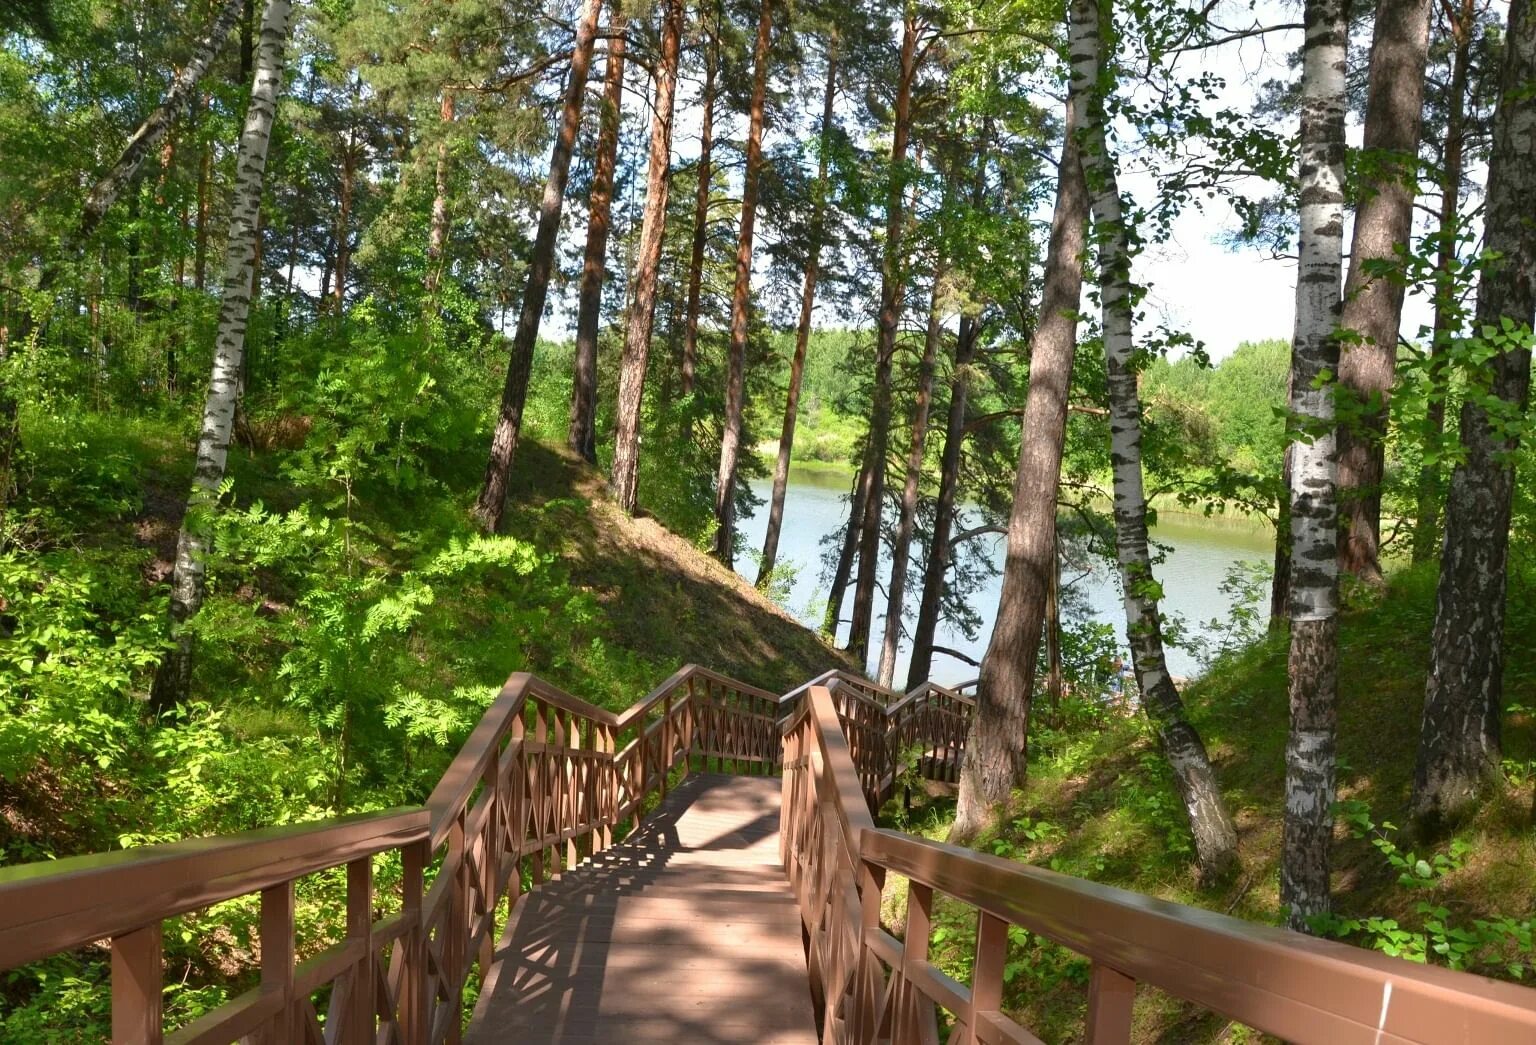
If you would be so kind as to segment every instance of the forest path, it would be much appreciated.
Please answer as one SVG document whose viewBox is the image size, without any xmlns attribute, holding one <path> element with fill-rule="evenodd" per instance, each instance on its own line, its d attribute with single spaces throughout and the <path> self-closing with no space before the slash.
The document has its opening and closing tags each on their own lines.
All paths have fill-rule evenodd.
<svg viewBox="0 0 1536 1045">
<path fill-rule="evenodd" d="M 503 936 L 464 1041 L 470 1045 L 510 1042 L 582 1042 L 813 1043 L 817 1040 L 798 911 L 779 858 L 780 779 L 695 775 L 673 790 L 633 836 L 522 899 Z"/>
</svg>

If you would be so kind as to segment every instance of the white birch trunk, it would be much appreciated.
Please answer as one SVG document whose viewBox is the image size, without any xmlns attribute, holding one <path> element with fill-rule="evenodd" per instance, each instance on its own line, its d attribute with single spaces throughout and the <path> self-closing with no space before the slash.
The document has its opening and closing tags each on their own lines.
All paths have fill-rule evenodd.
<svg viewBox="0 0 1536 1045">
<path fill-rule="evenodd" d="M 195 96 L 196 88 L 212 63 L 243 9 L 245 0 L 225 0 L 204 36 L 198 40 L 186 64 L 176 75 L 161 102 L 131 136 L 116 163 L 94 186 L 84 205 L 78 234 L 83 237 L 89 235 L 125 188 L 132 182 L 144 160 L 168 131 L 177 118 L 185 112 Z"/>
<path fill-rule="evenodd" d="M 236 174 L 226 253 L 226 268 L 211 376 L 206 397 L 191 491 L 179 537 L 171 590 L 170 625 L 176 645 L 157 672 L 153 702 L 157 708 L 167 708 L 188 695 L 193 639 L 185 624 L 200 608 L 204 597 L 209 514 L 214 508 L 224 475 L 239 394 L 256 251 L 264 173 L 278 96 L 284 76 L 284 52 L 291 11 L 291 0 L 268 0 L 262 22 L 254 69 L 252 93 L 236 157 Z"/>
<path fill-rule="evenodd" d="M 1291 721 L 1287 752 L 1281 894 L 1291 928 L 1306 930 L 1310 918 L 1331 911 L 1329 875 L 1334 790 L 1337 677 L 1337 451 L 1332 384 L 1338 368 L 1344 207 L 1346 20 L 1343 0 L 1306 0 L 1299 161 L 1300 234 L 1289 410 L 1304 433 L 1292 441 L 1289 696 Z"/>
<path fill-rule="evenodd" d="M 1236 859 L 1236 831 L 1222 799 L 1204 743 L 1187 718 L 1180 694 L 1167 668 L 1158 603 L 1161 594 L 1150 555 L 1141 447 L 1141 408 L 1134 358 L 1134 312 L 1137 295 L 1131 281 L 1131 240 L 1118 187 L 1115 161 L 1108 148 L 1104 99 L 1113 84 L 1102 29 L 1109 25 L 1109 0 L 1071 0 L 1068 42 L 1074 79 L 1086 85 L 1089 101 L 1082 145 L 1082 163 L 1094 222 L 1107 375 L 1117 555 L 1123 589 L 1128 641 L 1144 710 L 1157 728 L 1164 753 L 1171 764 L 1192 831 L 1202 877 L 1210 881 L 1225 873 Z"/>
</svg>

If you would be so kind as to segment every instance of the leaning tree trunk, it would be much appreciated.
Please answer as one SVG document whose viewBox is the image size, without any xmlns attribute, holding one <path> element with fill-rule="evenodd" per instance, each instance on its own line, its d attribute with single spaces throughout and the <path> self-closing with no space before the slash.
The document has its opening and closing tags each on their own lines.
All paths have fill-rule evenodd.
<svg viewBox="0 0 1536 1045">
<path fill-rule="evenodd" d="M 887 609 L 877 676 L 879 684 L 888 688 L 892 685 L 899 646 L 910 551 L 916 519 L 937 354 L 943 333 L 941 298 L 945 269 L 942 261 L 935 267 L 925 339 L 913 415 L 911 437 L 893 545 L 891 573 L 887 591 Z"/>
<path fill-rule="evenodd" d="M 597 369 L 598 339 L 611 210 L 612 193 L 622 115 L 625 18 L 615 4 L 605 75 L 603 104 L 595 158 L 593 182 L 589 200 L 587 238 L 579 294 L 572 395 L 567 441 L 570 449 L 594 465 L 597 461 L 595 439 L 598 386 Z M 670 149 L 670 112 L 665 122 Z"/>
<path fill-rule="evenodd" d="M 728 568 L 733 565 L 735 536 L 735 501 L 745 394 L 745 365 L 750 307 L 753 247 L 765 111 L 767 71 L 772 24 L 772 0 L 762 0 L 754 54 L 754 70 L 742 195 L 741 219 L 732 302 L 725 412 L 715 499 L 716 530 L 712 554 Z"/>
<path fill-rule="evenodd" d="M 911 125 L 911 98 L 917 57 L 917 14 L 909 7 L 903 20 L 903 36 L 894 110 L 893 138 L 890 156 L 886 232 L 881 275 L 881 290 L 877 329 L 876 366 L 868 437 L 873 468 L 870 477 L 870 490 L 860 532 L 858 570 L 855 583 L 848 651 L 861 664 L 865 663 L 872 624 L 880 553 L 891 404 L 891 383 L 904 277 L 901 241 L 905 223 L 904 209 L 908 147 Z"/>
<path fill-rule="evenodd" d="M 850 512 L 834 569 L 823 619 L 822 632 L 827 641 L 834 641 L 841 619 L 842 606 L 856 557 L 858 539 L 870 484 L 871 461 L 866 447 L 865 455 L 855 475 L 849 498 Z"/>
<path fill-rule="evenodd" d="M 1142 430 L 1134 336 L 1135 291 L 1131 281 L 1131 242 L 1119 190 L 1115 159 L 1108 150 L 1104 93 L 1112 75 L 1106 72 L 1101 23 L 1109 24 L 1110 0 L 1071 0 L 1069 40 L 1074 80 L 1083 80 L 1091 92 L 1084 134 L 1082 164 L 1092 207 L 1098 262 L 1102 332 L 1106 363 L 1117 554 L 1124 597 L 1127 636 L 1144 709 L 1156 729 L 1175 778 L 1194 839 L 1201 877 L 1210 882 L 1225 874 L 1235 862 L 1237 838 L 1201 737 L 1188 719 L 1180 694 L 1167 668 L 1158 602 L 1161 592 L 1154 573 L 1150 551 L 1142 459 Z"/>
<path fill-rule="evenodd" d="M 702 117 L 700 154 L 698 162 L 694 222 L 688 274 L 686 311 L 680 382 L 681 392 L 685 398 L 693 393 L 696 379 L 699 316 L 701 306 L 703 269 L 708 236 L 712 178 L 713 120 L 716 94 L 715 85 L 719 61 L 719 30 L 717 9 L 715 23 L 706 23 L 707 41 L 704 48 L 705 76 L 702 91 L 703 112 Z"/>
<path fill-rule="evenodd" d="M 970 371 L 979 341 L 979 328 L 973 316 L 962 316 L 958 328 L 953 370 L 950 383 L 950 399 L 941 456 L 939 482 L 924 570 L 924 582 L 912 638 L 912 650 L 906 687 L 908 691 L 922 684 L 931 674 L 933 649 L 948 570 L 952 557 L 951 539 L 960 475 L 961 454 L 965 437 Z"/>
<path fill-rule="evenodd" d="M 801 307 L 797 325 L 795 350 L 792 358 L 786 404 L 774 473 L 768 520 L 756 584 L 761 587 L 767 583 L 776 564 L 805 361 L 812 327 L 822 239 L 824 235 L 827 205 L 830 140 L 836 94 L 837 57 L 835 34 L 829 42 L 815 198 L 804 274 Z"/>
<path fill-rule="evenodd" d="M 93 231 L 121 193 L 133 180 L 143 162 L 196 97 L 196 89 L 245 7 L 245 0 L 224 0 L 207 31 L 197 42 L 186 64 L 176 75 L 160 103 L 131 136 L 116 162 L 94 185 L 84 204 L 77 234 L 82 240 Z"/>
<path fill-rule="evenodd" d="M 1411 239 L 1429 31 L 1430 0 L 1378 0 L 1370 59 L 1363 146 L 1372 160 L 1355 217 L 1341 325 L 1348 334 L 1338 373 L 1339 383 L 1360 412 L 1355 422 L 1341 427 L 1338 434 L 1339 505 L 1341 514 L 1340 568 L 1375 585 L 1383 581 L 1380 565 L 1381 508 L 1389 398 L 1395 374 L 1396 349 L 1406 285 L 1402 279 L 1371 272 L 1372 266 L 1394 265 Z"/>
<path fill-rule="evenodd" d="M 554 264 L 556 243 L 573 149 L 580 122 L 601 0 L 585 0 L 573 47 L 571 65 L 563 103 L 560 127 L 552 152 L 522 306 L 513 340 L 501 403 L 482 486 L 473 511 L 480 525 L 489 534 L 502 529 L 510 473 L 519 437 L 538 333 Z"/>
<path fill-rule="evenodd" d="M 1441 201 L 1438 219 L 1435 306 L 1430 357 L 1426 378 L 1429 394 L 1421 440 L 1425 449 L 1436 448 L 1443 437 L 1447 389 L 1445 378 L 1450 342 L 1459 331 L 1462 305 L 1456 286 L 1456 269 L 1459 256 L 1460 211 L 1466 137 L 1466 108 L 1472 37 L 1477 10 L 1474 0 L 1462 0 L 1451 26 L 1455 45 L 1447 104 L 1448 108 L 1440 176 Z M 1418 565 L 1434 557 L 1439 547 L 1437 538 L 1442 474 L 1438 463 L 1424 462 L 1418 481 L 1411 561 Z"/>
<path fill-rule="evenodd" d="M 660 60 L 656 74 L 656 90 L 640 247 L 633 282 L 634 289 L 622 357 L 618 392 L 615 441 L 610 488 L 620 508 L 631 515 L 635 511 L 639 460 L 639 426 L 656 297 L 656 286 L 663 244 L 670 184 L 670 159 L 674 101 L 683 13 L 682 0 L 669 0 L 664 15 Z"/>
<path fill-rule="evenodd" d="M 1292 441 L 1289 696 L 1291 722 L 1286 754 L 1285 813 L 1280 895 L 1291 928 L 1306 931 L 1312 918 L 1330 911 L 1330 852 L 1334 792 L 1337 677 L 1338 528 L 1333 390 L 1329 376 L 1337 372 L 1339 345 L 1335 330 L 1340 317 L 1344 204 L 1346 19 L 1343 0 L 1306 0 L 1302 82 L 1299 179 L 1300 231 L 1290 404 L 1295 423 L 1310 437 Z"/>
<path fill-rule="evenodd" d="M 967 740 L 952 840 L 969 841 L 991 826 L 1006 809 L 1014 787 L 1024 783 L 1028 724 L 1049 580 L 1055 557 L 1055 519 L 1081 292 L 1084 231 L 1088 209 L 1077 140 L 1086 85 L 1073 81 L 1067 96 L 1065 130 L 1037 326 L 1031 338 L 1030 371 L 1022 424 L 1020 453 L 1008 523 L 1005 566 L 993 633 L 981 666 L 974 714 Z"/>
<path fill-rule="evenodd" d="M 1474 327 L 1496 352 L 1489 372 L 1474 375 L 1460 414 L 1462 460 L 1454 470 L 1447 499 L 1435 622 L 1412 804 L 1416 817 L 1431 823 L 1464 814 L 1501 770 L 1502 671 L 1508 556 L 1518 425 L 1528 405 L 1531 359 L 1528 337 L 1536 310 L 1536 225 L 1530 220 L 1536 193 L 1536 36 L 1536 18 L 1529 0 L 1512 0 L 1486 193 L 1485 246 L 1496 257 L 1480 274 Z"/>
<path fill-rule="evenodd" d="M 198 442 L 192 487 L 178 541 L 170 601 L 170 632 L 175 644 L 157 670 L 151 697 L 152 707 L 162 711 L 185 699 L 189 693 L 194 637 L 187 624 L 204 602 L 210 519 L 224 475 L 240 389 L 257 245 L 259 211 L 271 131 L 284 73 L 284 50 L 291 11 L 290 0 L 267 0 L 254 61 L 252 92 L 236 157 L 236 173 L 226 252 L 226 267 L 212 369 Z"/>
</svg>

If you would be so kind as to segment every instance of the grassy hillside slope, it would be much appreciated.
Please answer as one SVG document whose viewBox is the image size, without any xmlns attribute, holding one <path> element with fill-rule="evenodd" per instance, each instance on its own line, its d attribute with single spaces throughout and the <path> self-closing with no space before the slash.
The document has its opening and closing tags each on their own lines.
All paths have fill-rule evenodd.
<svg viewBox="0 0 1536 1045">
<path fill-rule="evenodd" d="M 1341 629 L 1339 742 L 1340 796 L 1356 819 L 1336 830 L 1334 884 L 1340 921 L 1328 931 L 1352 942 L 1408 957 L 1532 983 L 1532 918 L 1536 911 L 1536 836 L 1530 824 L 1536 740 L 1536 601 L 1526 575 L 1512 578 L 1508 643 L 1505 787 L 1450 837 L 1415 842 L 1394 825 L 1403 825 L 1418 736 L 1436 580 L 1432 569 L 1402 572 L 1383 596 L 1356 594 Z M 982 841 L 983 849 L 1117 886 L 1272 924 L 1280 922 L 1278 880 L 1287 718 L 1285 635 L 1278 635 L 1217 665 L 1185 694 L 1192 716 L 1206 739 L 1240 831 L 1241 870 L 1217 889 L 1201 890 L 1194 879 L 1192 846 L 1167 770 L 1143 717 L 1097 713 L 1078 705 L 1061 724 L 1042 724 L 1033 738 L 1030 787 L 1018 796 L 1017 817 L 1002 837 Z M 1075 1042 L 1081 1033 L 1087 964 L 1036 938 L 1016 933 L 1010 988 L 1012 1008 L 1048 1042 Z M 1138 994 L 1138 1042 L 1250 1041 L 1248 1032 L 1143 988 Z M 938 838 L 947 831 L 950 809 L 938 804 L 915 814 L 915 828 Z M 963 912 L 951 910 L 949 937 L 968 941 Z M 963 969 L 962 943 L 950 958 Z"/>
</svg>

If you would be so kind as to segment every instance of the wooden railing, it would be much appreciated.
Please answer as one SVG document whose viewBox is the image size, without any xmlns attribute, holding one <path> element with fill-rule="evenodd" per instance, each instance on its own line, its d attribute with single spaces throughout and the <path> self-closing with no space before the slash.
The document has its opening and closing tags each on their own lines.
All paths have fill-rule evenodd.
<svg viewBox="0 0 1536 1045">
<path fill-rule="evenodd" d="M 766 775 L 779 770 L 783 698 L 692 665 L 681 670 L 632 707 L 618 714 L 596 707 L 527 674 L 512 675 L 469 737 L 424 808 L 413 808 L 0 869 L 0 967 L 6 969 L 97 941 L 111 941 L 112 1041 L 210 1045 L 248 1038 L 258 1042 L 423 1045 L 459 1041 L 465 988 L 476 962 L 483 971 L 492 959 L 498 908 L 514 909 L 525 892 L 610 844 L 667 790 L 672 773 L 693 768 Z M 256 987 L 167 1036 L 162 1027 L 162 925 L 169 918 L 250 894 L 260 894 L 260 982 Z M 342 942 L 312 957 L 296 955 L 295 883 L 306 876 L 344 866 L 347 884 Z M 404 875 L 396 912 L 381 920 L 374 892 L 373 857 L 398 851 Z"/>
<path fill-rule="evenodd" d="M 1145 984 L 1285 1040 L 1336 1045 L 1424 1042 L 1473 1044 L 1536 1041 L 1536 990 L 1407 961 L 1159 900 L 876 827 L 865 796 L 870 775 L 844 725 L 842 681 L 830 678 L 830 686 L 812 686 L 785 724 L 781 848 L 808 940 L 808 962 L 824 1043 L 928 1043 L 938 1041 L 941 1020 L 952 1024 L 949 1043 L 1038 1043 L 1038 1039 L 1002 1011 L 1009 926 L 1021 926 L 1090 959 L 1085 1041 L 1099 1045 L 1129 1042 L 1136 985 Z M 976 913 L 970 980 L 964 984 L 941 971 L 930 952 L 935 896 L 947 896 Z M 884 890 L 899 876 L 908 882 L 905 928 L 900 940 L 882 925 Z"/>
</svg>

